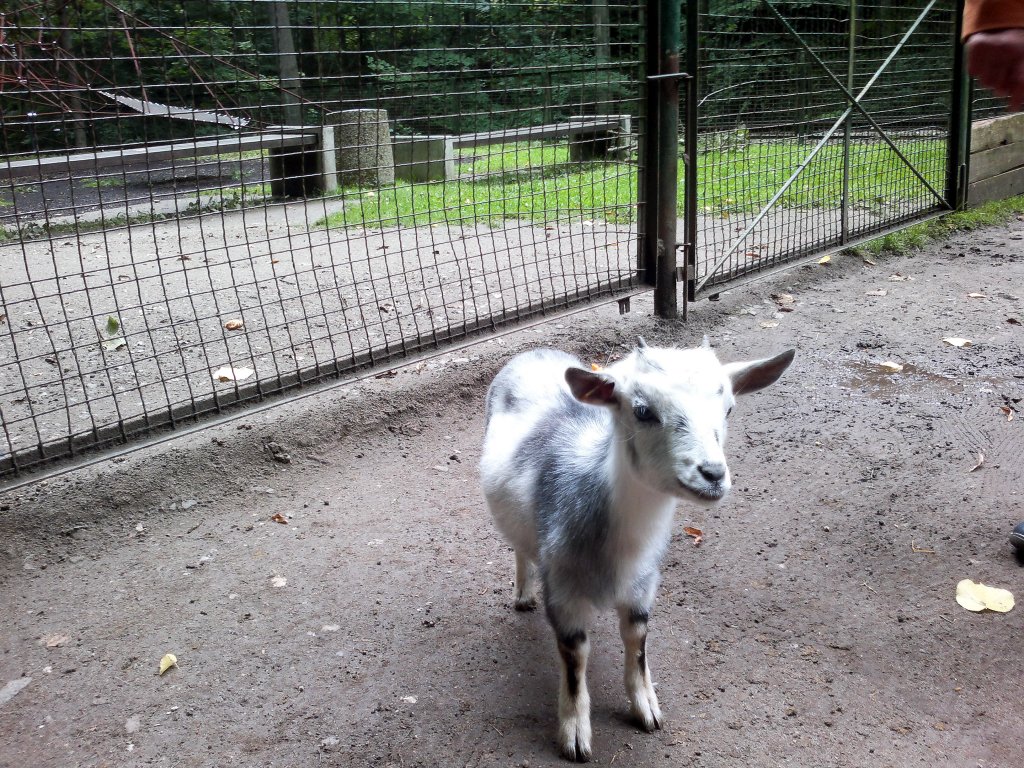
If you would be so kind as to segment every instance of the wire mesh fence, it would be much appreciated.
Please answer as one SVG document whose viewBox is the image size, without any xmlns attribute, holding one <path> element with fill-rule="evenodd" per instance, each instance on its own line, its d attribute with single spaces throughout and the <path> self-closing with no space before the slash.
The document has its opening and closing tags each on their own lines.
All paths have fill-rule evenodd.
<svg viewBox="0 0 1024 768">
<path fill-rule="evenodd" d="M 638 243 L 636 133 L 642 129 L 642 3 L 625 0 L 478 3 L 450 0 L 152 2 L 123 4 L 109 0 L 20 2 L 0 19 L 0 480 L 65 456 L 426 349 L 506 322 L 635 286 Z"/>
<path fill-rule="evenodd" d="M 703 0 L 700 15 L 700 160 L 697 288 L 713 288 L 948 207 L 946 189 L 951 143 L 957 127 L 951 125 L 956 2 L 949 1 L 901 3 L 854 0 L 814 3 L 789 0 L 736 3 L 729 0 Z M 857 96 L 862 110 L 851 104 Z"/>
</svg>

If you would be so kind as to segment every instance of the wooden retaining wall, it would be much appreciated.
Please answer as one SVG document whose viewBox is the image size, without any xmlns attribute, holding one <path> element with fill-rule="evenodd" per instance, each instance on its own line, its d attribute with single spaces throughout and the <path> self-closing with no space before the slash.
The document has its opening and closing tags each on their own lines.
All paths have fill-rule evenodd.
<svg viewBox="0 0 1024 768">
<path fill-rule="evenodd" d="M 1003 116 L 973 123 L 971 137 L 970 171 L 968 189 L 967 205 L 971 206 L 1024 194 L 1024 113 Z"/>
</svg>

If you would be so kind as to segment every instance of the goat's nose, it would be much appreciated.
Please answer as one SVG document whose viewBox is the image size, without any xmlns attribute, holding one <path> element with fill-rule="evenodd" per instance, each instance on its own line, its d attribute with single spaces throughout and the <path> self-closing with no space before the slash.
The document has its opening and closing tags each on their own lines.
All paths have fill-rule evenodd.
<svg viewBox="0 0 1024 768">
<path fill-rule="evenodd" d="M 721 482 L 724 478 L 728 469 L 724 463 L 709 463 L 700 464 L 698 469 L 702 477 L 709 482 L 714 483 Z"/>
</svg>

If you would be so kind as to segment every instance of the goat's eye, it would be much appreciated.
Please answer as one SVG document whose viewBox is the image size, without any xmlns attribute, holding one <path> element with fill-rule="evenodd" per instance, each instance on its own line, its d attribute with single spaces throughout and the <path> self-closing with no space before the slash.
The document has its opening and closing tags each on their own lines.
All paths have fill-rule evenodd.
<svg viewBox="0 0 1024 768">
<path fill-rule="evenodd" d="M 639 422 L 646 423 L 654 423 L 658 422 L 658 418 L 654 412 L 647 406 L 643 404 L 636 404 L 633 408 L 634 415 Z"/>
</svg>

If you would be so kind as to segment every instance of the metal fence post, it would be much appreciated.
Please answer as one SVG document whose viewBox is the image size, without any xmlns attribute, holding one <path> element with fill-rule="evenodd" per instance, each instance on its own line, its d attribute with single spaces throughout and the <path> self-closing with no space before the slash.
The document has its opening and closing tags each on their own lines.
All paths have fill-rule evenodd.
<svg viewBox="0 0 1024 768">
<path fill-rule="evenodd" d="M 967 202 L 971 122 L 971 81 L 965 65 L 965 53 L 962 39 L 962 20 L 965 0 L 957 0 L 955 7 L 955 32 L 950 121 L 946 190 L 946 201 L 950 208 L 957 210 L 964 208 Z"/>
<path fill-rule="evenodd" d="M 700 64 L 699 33 L 700 3 L 690 0 L 687 6 L 686 67 L 689 76 L 686 82 L 684 137 L 684 213 L 685 277 L 686 284 L 683 317 L 687 317 L 688 303 L 696 299 L 697 260 L 696 256 L 697 238 L 698 168 L 698 121 L 699 69 Z"/>
<path fill-rule="evenodd" d="M 658 257 L 654 304 L 656 316 L 670 320 L 678 315 L 677 289 L 677 260 L 676 256 L 677 234 L 678 136 L 679 100 L 679 54 L 681 34 L 680 0 L 661 0 L 659 9 L 660 13 L 658 51 L 659 65 L 658 96 L 659 103 L 658 126 L 658 197 L 657 201 L 658 219 L 657 233 L 658 245 Z"/>
<path fill-rule="evenodd" d="M 647 0 L 645 7 L 645 56 L 644 81 L 646 90 L 645 117 L 640 147 L 639 181 L 640 197 L 643 207 L 640 222 L 640 270 L 642 283 L 653 287 L 656 283 L 658 255 L 658 166 L 659 84 L 655 78 L 660 69 L 659 46 L 660 35 L 659 28 L 660 17 L 659 6 L 663 0 Z"/>
<path fill-rule="evenodd" d="M 841 224 L 840 241 L 843 245 L 849 241 L 849 231 L 850 201 L 849 196 L 850 180 L 851 124 L 853 113 L 851 112 L 844 123 L 843 150 L 841 213 Z M 847 70 L 846 88 L 852 94 L 854 90 L 857 13 L 857 0 L 849 0 L 849 16 Z M 848 97 L 847 106 L 852 106 L 852 102 Z"/>
</svg>

